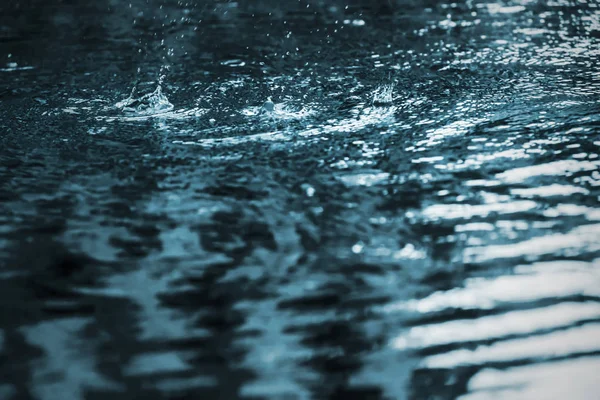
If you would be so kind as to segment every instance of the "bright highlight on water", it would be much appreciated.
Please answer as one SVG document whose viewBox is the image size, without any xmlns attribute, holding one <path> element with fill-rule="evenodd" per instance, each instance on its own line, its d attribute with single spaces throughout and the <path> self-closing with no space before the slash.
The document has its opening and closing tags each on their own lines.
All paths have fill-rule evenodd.
<svg viewBox="0 0 600 400">
<path fill-rule="evenodd" d="M 246 1 L 18 1 L 0 2 L 0 355 L 0 400 L 159 399 L 551 399 L 596 400 L 600 391 L 596 373 L 600 365 L 600 152 L 599 73 L 600 7 L 593 1 L 250 0 Z"/>
</svg>

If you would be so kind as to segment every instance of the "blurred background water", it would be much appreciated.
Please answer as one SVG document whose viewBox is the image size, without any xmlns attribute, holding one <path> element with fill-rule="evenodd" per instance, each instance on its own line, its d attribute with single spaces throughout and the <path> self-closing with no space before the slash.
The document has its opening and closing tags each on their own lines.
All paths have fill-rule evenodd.
<svg viewBox="0 0 600 400">
<path fill-rule="evenodd" d="M 594 0 L 462 0 L 454 2 L 405 0 L 193 1 L 155 0 L 8 0 L 0 3 L 0 399 L 513 399 L 598 399 L 600 358 L 600 158 L 600 4 Z"/>
</svg>

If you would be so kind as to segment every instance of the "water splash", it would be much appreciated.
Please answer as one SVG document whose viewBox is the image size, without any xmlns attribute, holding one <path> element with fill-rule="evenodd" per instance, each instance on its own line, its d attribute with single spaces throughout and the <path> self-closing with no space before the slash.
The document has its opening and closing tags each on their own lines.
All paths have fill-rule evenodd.
<svg viewBox="0 0 600 400">
<path fill-rule="evenodd" d="M 270 113 L 274 112 L 275 108 L 275 105 L 271 97 L 268 97 L 267 101 L 264 103 L 261 109 L 261 112 L 264 113 Z"/>
<path fill-rule="evenodd" d="M 241 110 L 241 114 L 247 117 L 267 117 L 268 119 L 281 120 L 299 120 L 315 114 L 315 110 L 309 107 L 305 107 L 301 105 L 296 105 L 286 101 L 279 103 L 273 102 L 272 98 L 268 97 L 266 101 L 260 106 L 255 106 L 247 107 Z"/>
<path fill-rule="evenodd" d="M 156 89 L 151 93 L 137 97 L 137 85 L 133 88 L 129 97 L 115 104 L 115 107 L 129 113 L 134 113 L 138 115 L 156 115 L 173 109 L 174 107 L 163 92 L 162 87 L 166 75 L 162 74 L 159 79 Z"/>
<path fill-rule="evenodd" d="M 393 102 L 393 97 L 394 85 L 390 83 L 391 84 L 385 84 L 380 86 L 374 91 L 373 96 L 373 105 L 378 106 L 390 106 Z"/>
</svg>

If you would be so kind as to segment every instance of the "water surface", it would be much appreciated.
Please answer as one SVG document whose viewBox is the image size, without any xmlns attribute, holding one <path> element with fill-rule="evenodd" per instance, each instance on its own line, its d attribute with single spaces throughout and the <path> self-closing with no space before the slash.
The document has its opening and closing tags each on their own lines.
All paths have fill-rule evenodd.
<svg viewBox="0 0 600 400">
<path fill-rule="evenodd" d="M 171 1 L 28 1 L 0 4 L 0 292 L 0 399 L 250 398 L 255 399 L 595 399 L 600 388 L 595 378 L 600 364 L 600 112 L 600 7 L 596 1 L 321 1 L 181 2 Z"/>
</svg>

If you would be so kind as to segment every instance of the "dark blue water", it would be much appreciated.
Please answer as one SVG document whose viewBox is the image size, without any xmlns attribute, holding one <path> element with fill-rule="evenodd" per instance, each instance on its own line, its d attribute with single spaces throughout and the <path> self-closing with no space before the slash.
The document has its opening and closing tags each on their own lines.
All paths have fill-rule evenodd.
<svg viewBox="0 0 600 400">
<path fill-rule="evenodd" d="M 387 0 L 275 1 L 12 1 L 0 3 L 0 399 L 463 399 L 598 399 L 600 358 L 600 4 L 592 0 L 434 1 Z"/>
</svg>

